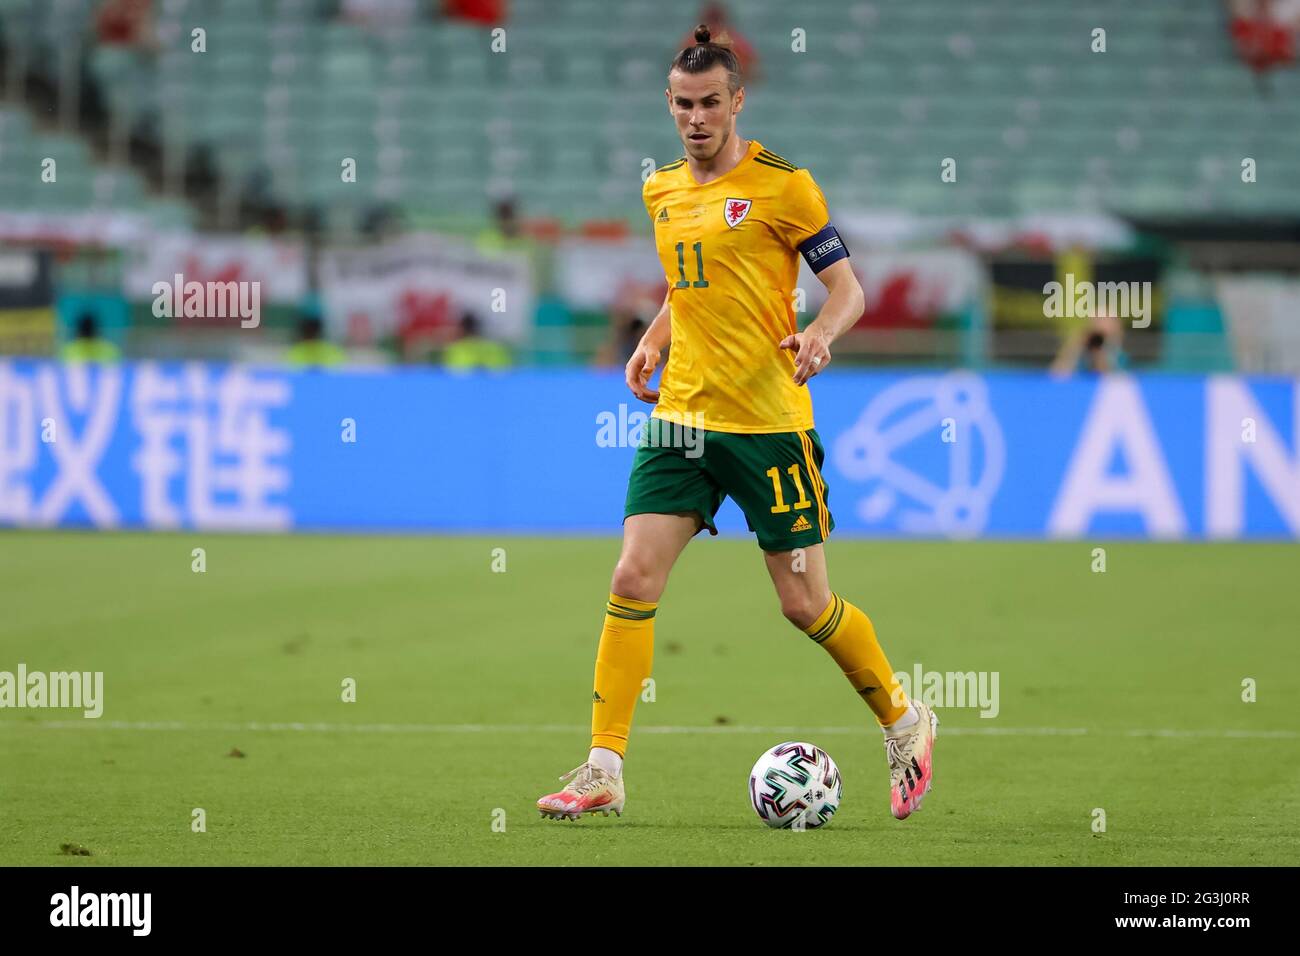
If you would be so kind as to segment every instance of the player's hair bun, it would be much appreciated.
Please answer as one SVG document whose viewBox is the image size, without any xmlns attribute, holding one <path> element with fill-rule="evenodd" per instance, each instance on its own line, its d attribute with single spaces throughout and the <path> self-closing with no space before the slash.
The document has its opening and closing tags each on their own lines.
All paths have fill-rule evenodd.
<svg viewBox="0 0 1300 956">
<path fill-rule="evenodd" d="M 724 29 L 715 39 L 708 24 L 700 23 L 693 32 L 695 44 L 687 46 L 676 55 L 669 69 L 669 75 L 676 69 L 689 74 L 704 73 L 720 65 L 727 71 L 727 82 L 730 92 L 734 94 L 741 86 L 740 66 L 730 38 Z"/>
</svg>

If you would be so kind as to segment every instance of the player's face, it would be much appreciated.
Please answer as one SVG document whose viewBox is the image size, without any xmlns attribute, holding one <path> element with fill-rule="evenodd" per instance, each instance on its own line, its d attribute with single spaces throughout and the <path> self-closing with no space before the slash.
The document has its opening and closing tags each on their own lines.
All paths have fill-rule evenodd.
<svg viewBox="0 0 1300 956">
<path fill-rule="evenodd" d="M 714 158 L 727 143 L 735 128 L 736 116 L 742 108 L 744 95 L 743 87 L 732 96 L 727 85 L 727 71 L 719 65 L 707 73 L 689 74 L 676 69 L 670 74 L 667 94 L 670 111 L 676 124 L 677 130 L 689 156 L 699 161 L 708 161 Z"/>
</svg>

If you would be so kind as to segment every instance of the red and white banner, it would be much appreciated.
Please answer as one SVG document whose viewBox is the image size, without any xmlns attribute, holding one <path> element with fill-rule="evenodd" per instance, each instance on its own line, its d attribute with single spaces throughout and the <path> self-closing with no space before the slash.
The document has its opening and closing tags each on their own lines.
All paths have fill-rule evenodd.
<svg viewBox="0 0 1300 956">
<path fill-rule="evenodd" d="M 0 241 L 14 244 L 119 246 L 142 240 L 150 234 L 150 221 L 141 214 L 113 211 L 76 213 L 0 211 Z"/>
<path fill-rule="evenodd" d="M 330 337 L 357 345 L 368 345 L 385 338 L 450 337 L 464 314 L 470 313 L 478 320 L 481 333 L 489 337 L 517 341 L 525 337 L 532 324 L 534 301 L 529 262 L 525 255 L 512 253 L 485 253 L 462 241 L 428 235 L 415 235 L 377 247 L 327 250 L 321 254 L 319 276 L 326 323 Z"/>
<path fill-rule="evenodd" d="M 264 238 L 173 233 L 156 236 L 132 245 L 124 277 L 124 292 L 130 300 L 150 300 L 155 299 L 154 284 L 161 282 L 171 283 L 180 274 L 186 283 L 230 283 L 259 282 L 262 303 L 299 305 L 308 290 L 306 256 L 302 243 Z"/>
</svg>

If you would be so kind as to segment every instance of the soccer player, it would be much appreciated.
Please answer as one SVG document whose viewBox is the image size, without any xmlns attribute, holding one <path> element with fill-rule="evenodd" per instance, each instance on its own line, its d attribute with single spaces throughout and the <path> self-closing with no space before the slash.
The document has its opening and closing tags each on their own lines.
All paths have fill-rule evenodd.
<svg viewBox="0 0 1300 956">
<path fill-rule="evenodd" d="M 905 697 L 866 614 L 830 589 L 823 543 L 834 526 L 820 469 L 825 454 L 815 428 L 807 382 L 831 363 L 830 344 L 864 312 L 863 295 L 819 188 L 808 171 L 736 133 L 736 120 L 746 100 L 735 53 L 701 24 L 691 45 L 674 57 L 668 76 L 667 101 L 687 155 L 654 171 L 642 191 L 670 291 L 625 368 L 627 385 L 638 398 L 656 405 L 635 455 L 626 500 L 622 551 L 613 575 L 595 666 L 591 749 L 587 762 L 561 778 L 568 786 L 537 801 L 543 816 L 572 820 L 584 813 L 621 813 L 625 803 L 623 764 L 635 702 L 651 672 L 654 617 L 671 569 L 686 544 L 705 526 L 715 535 L 714 516 L 728 494 L 738 503 L 756 536 L 786 618 L 830 654 L 883 728 L 890 778 L 891 811 L 900 821 L 918 808 L 931 786 L 936 717 L 924 703 Z M 792 301 L 801 254 L 829 291 L 817 319 L 799 333 Z M 672 346 L 658 392 L 647 385 L 668 343 Z"/>
</svg>

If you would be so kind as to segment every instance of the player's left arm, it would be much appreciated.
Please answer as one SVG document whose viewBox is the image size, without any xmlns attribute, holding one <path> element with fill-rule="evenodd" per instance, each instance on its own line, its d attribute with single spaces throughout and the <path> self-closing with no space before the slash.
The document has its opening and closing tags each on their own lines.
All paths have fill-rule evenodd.
<svg viewBox="0 0 1300 956">
<path fill-rule="evenodd" d="M 780 344 L 780 348 L 795 351 L 796 369 L 792 380 L 801 386 L 810 378 L 824 370 L 831 362 L 830 345 L 845 331 L 853 326 L 862 316 L 865 305 L 863 291 L 849 261 L 845 258 L 830 264 L 816 274 L 828 290 L 828 296 L 816 319 L 803 330 L 786 337 Z"/>
<path fill-rule="evenodd" d="M 849 253 L 831 220 L 824 195 L 808 171 L 800 169 L 791 173 L 778 207 L 777 226 L 826 287 L 829 295 L 817 317 L 803 331 L 790 334 L 779 343 L 780 348 L 795 352 L 794 383 L 801 385 L 828 366 L 831 360 L 830 345 L 846 330 L 854 325 L 864 312 L 863 292 L 849 262 Z"/>
</svg>

